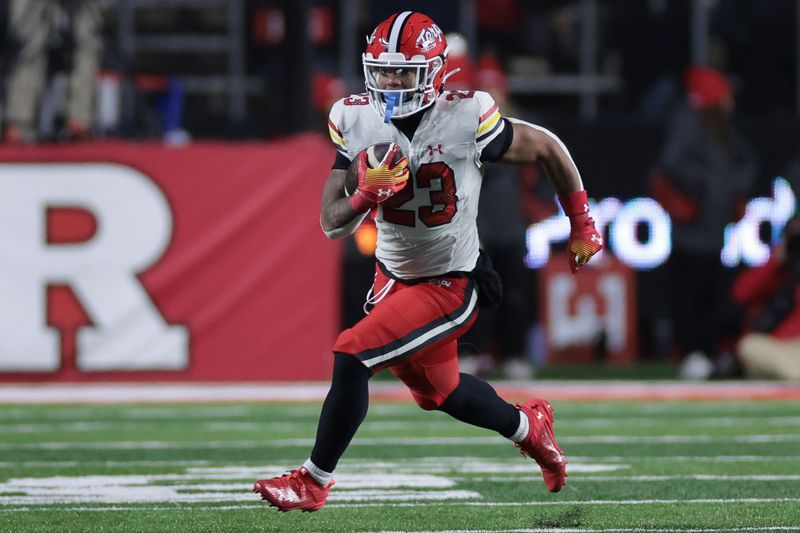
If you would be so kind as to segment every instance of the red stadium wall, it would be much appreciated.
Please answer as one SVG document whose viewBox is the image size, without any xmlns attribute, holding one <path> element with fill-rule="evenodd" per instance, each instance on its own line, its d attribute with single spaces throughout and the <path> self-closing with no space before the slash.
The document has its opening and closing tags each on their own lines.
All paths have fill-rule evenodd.
<svg viewBox="0 0 800 533">
<path fill-rule="evenodd" d="M 154 143 L 98 142 L 77 145 L 0 148 L 0 381 L 231 381 L 328 379 L 331 366 L 330 348 L 339 324 L 340 245 L 325 238 L 317 221 L 321 189 L 333 155 L 328 143 L 315 136 L 303 136 L 275 142 L 239 144 L 197 143 L 179 149 Z"/>
</svg>

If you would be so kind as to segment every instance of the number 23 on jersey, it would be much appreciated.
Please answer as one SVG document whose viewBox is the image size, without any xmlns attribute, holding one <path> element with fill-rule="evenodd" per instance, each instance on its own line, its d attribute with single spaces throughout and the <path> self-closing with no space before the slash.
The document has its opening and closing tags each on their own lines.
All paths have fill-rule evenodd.
<svg viewBox="0 0 800 533">
<path fill-rule="evenodd" d="M 428 227 L 442 226 L 451 222 L 457 211 L 457 195 L 454 170 L 444 162 L 434 162 L 420 165 L 419 169 L 411 176 L 410 183 L 382 204 L 384 220 L 391 223 L 415 228 L 417 218 Z M 429 195 L 429 202 L 414 209 L 403 209 L 403 206 L 414 198 L 416 188 L 418 193 Z M 439 180 L 439 187 L 434 189 L 435 185 L 434 180 Z"/>
</svg>

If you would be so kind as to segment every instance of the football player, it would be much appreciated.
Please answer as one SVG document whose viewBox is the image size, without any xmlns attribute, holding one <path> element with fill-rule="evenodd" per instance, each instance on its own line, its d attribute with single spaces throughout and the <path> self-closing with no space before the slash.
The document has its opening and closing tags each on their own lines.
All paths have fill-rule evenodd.
<svg viewBox="0 0 800 533">
<path fill-rule="evenodd" d="M 378 229 L 375 278 L 364 309 L 368 314 L 353 327 L 342 332 L 335 343 L 332 384 L 321 411 L 314 448 L 305 464 L 283 476 L 255 482 L 254 491 L 280 510 L 316 511 L 324 505 L 332 485 L 334 469 L 368 411 L 368 379 L 385 367 L 403 381 L 422 410 L 440 410 L 459 420 L 500 433 L 538 463 L 548 490 L 558 492 L 566 482 L 566 460 L 553 435 L 553 410 L 547 400 L 535 399 L 514 406 L 501 399 L 489 383 L 458 370 L 457 340 L 475 321 L 479 304 L 496 302 L 501 287 L 479 246 L 476 217 L 484 163 L 542 164 L 572 225 L 567 248 L 573 274 L 603 247 L 603 239 L 595 228 L 579 172 L 562 142 L 548 130 L 516 119 L 503 117 L 489 93 L 477 91 L 446 91 L 447 45 L 443 31 L 423 13 L 407 11 L 390 15 L 370 34 L 362 59 L 367 92 L 334 103 L 327 126 L 338 153 L 322 193 L 321 226 L 328 238 L 339 238 L 351 234 L 371 211 Z M 365 149 L 378 143 L 389 143 L 390 148 L 379 162 Z M 348 172 L 357 174 L 357 187 L 353 194 L 345 194 Z"/>
</svg>

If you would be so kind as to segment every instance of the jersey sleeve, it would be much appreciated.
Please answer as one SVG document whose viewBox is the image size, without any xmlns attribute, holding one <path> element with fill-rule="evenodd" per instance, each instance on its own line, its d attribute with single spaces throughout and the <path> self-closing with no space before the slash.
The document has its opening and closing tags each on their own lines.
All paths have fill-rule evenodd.
<svg viewBox="0 0 800 533">
<path fill-rule="evenodd" d="M 344 105 L 343 100 L 339 100 L 332 106 L 328 120 L 328 130 L 330 138 L 337 150 L 338 154 L 345 157 L 350 160 L 346 143 L 342 132 L 344 113 Z"/>
<path fill-rule="evenodd" d="M 482 91 L 475 91 L 475 97 L 478 103 L 479 114 L 478 125 L 476 130 L 475 139 L 479 156 L 483 149 L 497 137 L 506 127 L 498 106 L 490 94 Z"/>
<path fill-rule="evenodd" d="M 505 116 L 499 119 L 505 123 L 500 132 L 488 143 L 483 148 L 480 155 L 480 160 L 482 163 L 491 162 L 495 162 L 501 159 L 505 154 L 513 142 L 514 133 L 513 126 Z"/>
</svg>

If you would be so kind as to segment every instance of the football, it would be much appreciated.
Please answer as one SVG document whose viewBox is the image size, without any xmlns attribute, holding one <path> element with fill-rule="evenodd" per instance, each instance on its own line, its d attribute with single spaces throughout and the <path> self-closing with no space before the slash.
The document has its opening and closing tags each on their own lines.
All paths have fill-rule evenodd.
<svg viewBox="0 0 800 533">
<path fill-rule="evenodd" d="M 395 143 L 378 143 L 363 150 L 367 153 L 367 163 L 370 168 L 374 168 L 378 166 L 386 155 L 395 145 Z M 358 185 L 358 179 L 357 166 L 358 156 L 353 160 L 347 172 L 345 180 L 345 191 L 347 196 L 353 195 Z M 390 166 L 395 164 L 405 156 L 399 148 L 390 164 Z"/>
</svg>

